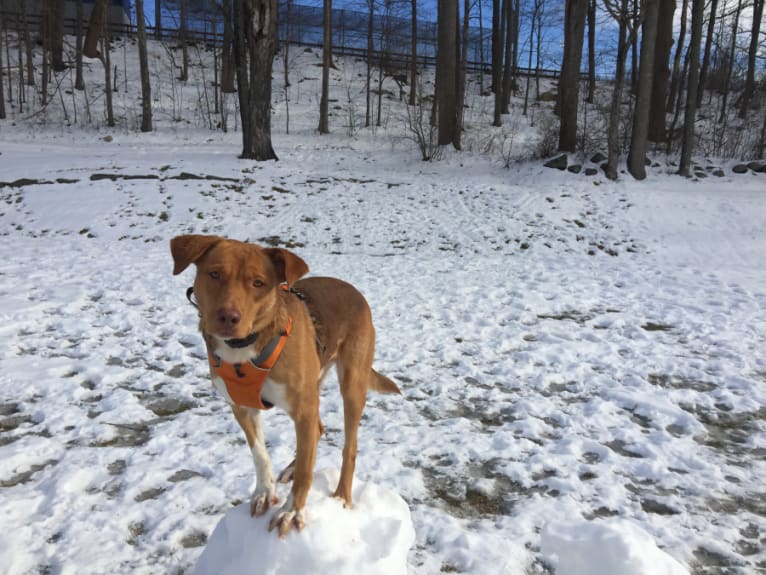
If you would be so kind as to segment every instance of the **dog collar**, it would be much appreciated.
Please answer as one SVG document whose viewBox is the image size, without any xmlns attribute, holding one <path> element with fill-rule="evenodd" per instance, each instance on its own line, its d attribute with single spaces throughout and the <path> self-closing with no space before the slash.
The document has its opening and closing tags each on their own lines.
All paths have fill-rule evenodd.
<svg viewBox="0 0 766 575">
<path fill-rule="evenodd" d="M 226 386 L 229 396 L 234 403 L 263 410 L 270 409 L 274 405 L 264 400 L 261 395 L 263 386 L 271 370 L 276 363 L 291 332 L 292 324 L 292 318 L 288 317 L 287 325 L 284 331 L 269 342 L 258 356 L 246 362 L 233 364 L 224 361 L 208 347 L 208 357 L 212 372 L 223 380 Z"/>
</svg>

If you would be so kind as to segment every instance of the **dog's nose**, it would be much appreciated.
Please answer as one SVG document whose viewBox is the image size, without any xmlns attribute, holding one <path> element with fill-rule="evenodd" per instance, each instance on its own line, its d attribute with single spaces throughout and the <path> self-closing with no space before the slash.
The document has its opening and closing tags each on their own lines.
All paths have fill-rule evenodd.
<svg viewBox="0 0 766 575">
<path fill-rule="evenodd" d="M 239 312 L 233 308 L 220 308 L 217 313 L 217 319 L 220 326 L 227 328 L 236 326 L 240 321 L 241 317 Z"/>
</svg>

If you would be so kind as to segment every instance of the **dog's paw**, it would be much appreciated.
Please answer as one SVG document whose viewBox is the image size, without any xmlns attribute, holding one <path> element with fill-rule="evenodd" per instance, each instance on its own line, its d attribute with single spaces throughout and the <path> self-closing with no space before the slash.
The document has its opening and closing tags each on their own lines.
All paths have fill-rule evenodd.
<svg viewBox="0 0 766 575">
<path fill-rule="evenodd" d="M 275 490 L 272 485 L 272 488 L 267 490 L 260 490 L 256 489 L 252 495 L 250 508 L 251 516 L 255 517 L 259 517 L 265 514 L 270 509 L 272 505 L 276 505 L 278 503 L 278 499 L 276 495 Z"/>
<path fill-rule="evenodd" d="M 297 531 L 301 531 L 305 526 L 306 523 L 304 510 L 299 510 L 291 509 L 287 510 L 283 507 L 280 511 L 275 514 L 272 518 L 269 525 L 269 531 L 277 530 L 280 538 L 284 538 L 294 526 Z"/>
</svg>

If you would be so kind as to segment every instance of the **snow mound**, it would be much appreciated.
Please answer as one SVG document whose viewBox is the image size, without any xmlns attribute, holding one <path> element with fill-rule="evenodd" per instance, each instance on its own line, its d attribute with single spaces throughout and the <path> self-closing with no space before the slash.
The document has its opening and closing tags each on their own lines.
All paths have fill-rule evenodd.
<svg viewBox="0 0 766 575">
<path fill-rule="evenodd" d="M 541 550 L 546 559 L 554 566 L 556 575 L 613 575 L 617 573 L 621 575 L 689 575 L 688 570 L 672 557 L 657 547 L 653 538 L 634 523 L 618 519 L 589 522 L 585 521 L 549 523 L 542 532 Z"/>
<path fill-rule="evenodd" d="M 299 533 L 292 531 L 282 540 L 267 528 L 271 512 L 260 518 L 250 517 L 249 503 L 241 504 L 231 510 L 220 520 L 196 564 L 193 575 L 245 575 L 258 573 L 264 575 L 312 574 L 355 575 L 394 575 L 407 573 L 407 553 L 415 539 L 415 533 L 407 504 L 399 495 L 384 487 L 356 480 L 353 491 L 354 505 L 352 509 L 344 509 L 341 501 L 331 496 L 338 479 L 338 471 L 323 470 L 316 473 L 306 506 L 307 526 Z"/>
</svg>

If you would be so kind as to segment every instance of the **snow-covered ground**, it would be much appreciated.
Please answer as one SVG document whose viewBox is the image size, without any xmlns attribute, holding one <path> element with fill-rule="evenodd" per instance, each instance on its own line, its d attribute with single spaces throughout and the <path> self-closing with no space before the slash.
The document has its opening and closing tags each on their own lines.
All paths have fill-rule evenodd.
<svg viewBox="0 0 766 575">
<path fill-rule="evenodd" d="M 243 435 L 210 384 L 194 310 L 183 297 L 193 272 L 173 277 L 167 240 L 180 233 L 212 233 L 295 249 L 316 274 L 338 276 L 358 285 L 371 303 L 378 334 L 376 367 L 399 382 L 403 397 L 371 395 L 362 424 L 356 477 L 399 494 L 409 505 L 416 538 L 407 558 L 408 572 L 604 574 L 627 559 L 623 573 L 754 573 L 766 568 L 766 356 L 766 175 L 751 173 L 684 181 L 660 165 L 641 183 L 551 170 L 530 162 L 511 166 L 470 151 L 425 164 L 409 142 L 385 133 L 347 135 L 340 126 L 327 138 L 315 135 L 316 101 L 304 85 L 303 107 L 293 103 L 291 135 L 280 129 L 284 110 L 277 105 L 274 144 L 281 161 L 259 164 L 237 160 L 240 136 L 165 124 L 156 134 L 0 124 L 0 566 L 2 573 L 190 573 L 217 524 L 249 496 L 255 477 Z M 322 415 L 327 431 L 319 446 L 317 469 L 338 469 L 342 444 L 342 404 L 332 376 L 322 392 Z M 265 415 L 267 443 L 277 470 L 291 460 L 295 436 L 288 416 L 275 411 Z"/>
</svg>

